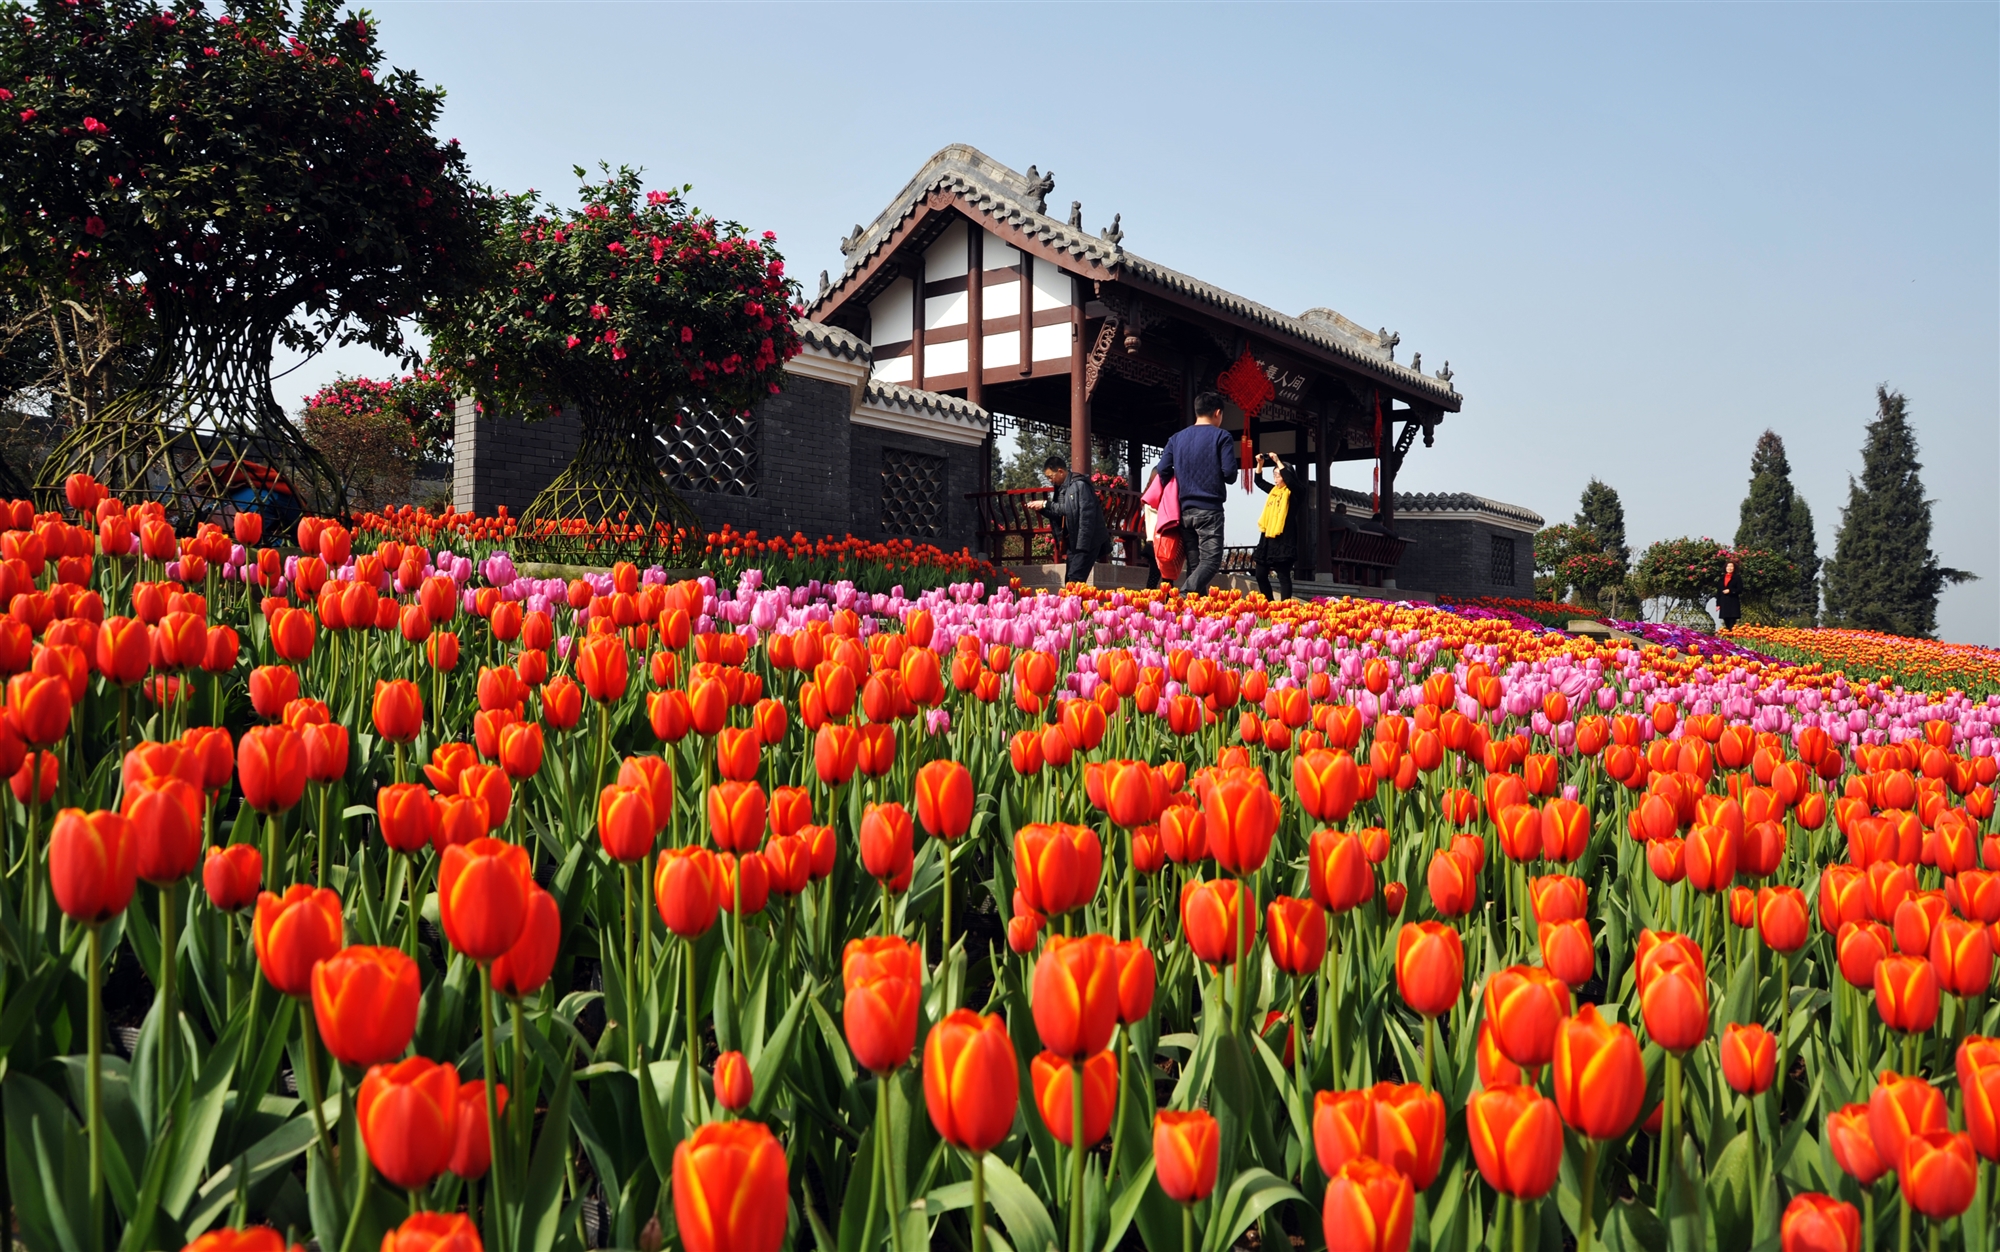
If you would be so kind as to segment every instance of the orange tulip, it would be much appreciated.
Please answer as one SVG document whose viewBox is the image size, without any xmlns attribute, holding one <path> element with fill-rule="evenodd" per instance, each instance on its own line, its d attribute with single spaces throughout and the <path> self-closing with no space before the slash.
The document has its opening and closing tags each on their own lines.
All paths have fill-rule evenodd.
<svg viewBox="0 0 2000 1252">
<path fill-rule="evenodd" d="M 707 798 L 707 814 L 711 836 L 719 850 L 731 852 L 755 851 L 761 844 L 767 824 L 766 797 L 761 787 L 754 782 L 730 781 L 710 786 Z"/>
<path fill-rule="evenodd" d="M 1731 1023 L 1724 1025 L 1720 1043 L 1721 1067 L 1726 1082 L 1739 1094 L 1758 1095 L 1769 1089 L 1775 1079 L 1777 1038 L 1760 1024 L 1752 1023 L 1745 1025 Z"/>
<path fill-rule="evenodd" d="M 1298 753 L 1293 762 L 1293 778 L 1300 805 L 1310 815 L 1322 822 L 1344 821 L 1354 807 L 1360 791 L 1359 771 L 1351 755 L 1341 750 L 1312 749 Z"/>
<path fill-rule="evenodd" d="M 1352 1091 L 1320 1091 L 1314 1095 L 1312 1128 L 1315 1154 L 1322 1171 L 1331 1175 L 1348 1161 L 1359 1157 L 1374 1158 L 1377 1151 L 1377 1116 L 1372 1092 L 1365 1090 Z"/>
<path fill-rule="evenodd" d="M 1543 968 L 1575 991 L 1587 983 L 1594 974 L 1595 962 L 1594 941 L 1587 920 L 1573 920 L 1541 923 L 1538 928 L 1538 940 Z"/>
<path fill-rule="evenodd" d="M 829 786 L 843 785 L 851 779 L 858 765 L 859 744 L 855 729 L 851 726 L 828 724 L 820 728 L 815 739 L 814 754 L 816 772 L 822 784 Z"/>
<path fill-rule="evenodd" d="M 519 937 L 526 920 L 527 892 L 533 881 L 528 855 L 521 847 L 488 837 L 445 848 L 440 862 L 438 896 L 444 931 L 453 947 L 477 963 L 486 963 L 507 952 Z"/>
<path fill-rule="evenodd" d="M 1242 884 L 1232 879 L 1214 881 L 1190 879 L 1182 887 L 1180 907 L 1183 936 L 1198 959 L 1212 966 L 1227 966 L 1235 963 L 1239 949 L 1246 954 L 1253 950 L 1256 942 L 1256 904 Z"/>
<path fill-rule="evenodd" d="M 1065 1147 L 1073 1146 L 1075 1124 L 1074 1113 L 1073 1061 L 1046 1050 L 1031 1060 L 1030 1075 L 1038 1111 L 1052 1137 Z M 1087 1148 L 1102 1140 L 1109 1129 L 1116 1101 L 1118 1063 L 1109 1051 L 1096 1053 L 1081 1063 L 1084 1088 L 1083 1146 Z"/>
<path fill-rule="evenodd" d="M 262 877 L 262 856 L 253 844 L 232 844 L 225 847 L 209 847 L 203 866 L 203 885 L 211 903 L 222 912 L 234 912 L 253 904 L 257 897 Z"/>
<path fill-rule="evenodd" d="M 469 1180 L 483 1177 L 490 1165 L 492 1138 L 487 1117 L 485 1081 L 462 1082 L 458 1089 L 456 1118 L 452 1151 L 446 1169 L 457 1177 Z M 509 1094 L 505 1084 L 497 1084 L 494 1093 L 497 1114 L 505 1116 Z"/>
<path fill-rule="evenodd" d="M 973 782 L 969 770 L 960 762 L 942 759 L 928 763 L 918 770 L 915 781 L 918 817 L 925 831 L 934 837 L 950 840 L 964 835 L 970 828 L 975 798 Z"/>
<path fill-rule="evenodd" d="M 1323 1202 L 1323 1233 L 1329 1252 L 1407 1252 L 1412 1235 L 1414 1216 L 1414 1192 L 1411 1179 L 1365 1156 L 1345 1162 L 1329 1181 Z"/>
<path fill-rule="evenodd" d="M 1427 883 L 1433 907 L 1444 918 L 1464 917 L 1476 906 L 1479 870 L 1460 854 L 1449 849 L 1443 849 L 1433 854 L 1426 876 Z"/>
<path fill-rule="evenodd" d="M 722 871 L 714 853 L 705 847 L 687 846 L 668 849 L 661 853 L 654 872 L 654 887 L 656 908 L 669 931 L 682 939 L 697 939 L 713 926 L 718 917 Z"/>
<path fill-rule="evenodd" d="M 1246 771 L 1240 774 L 1229 772 L 1209 785 L 1202 800 L 1207 846 L 1221 868 L 1235 874 L 1250 874 L 1260 869 L 1268 858 L 1279 820 L 1279 806 L 1262 774 Z"/>
<path fill-rule="evenodd" d="M 757 778 L 761 761 L 761 738 L 754 728 L 739 728 L 724 727 L 716 735 L 717 770 L 722 779 L 739 783 L 754 783 Z"/>
<path fill-rule="evenodd" d="M 380 1252 L 481 1252 L 482 1246 L 477 1228 L 465 1213 L 417 1212 L 384 1236 Z"/>
<path fill-rule="evenodd" d="M 159 887 L 174 883 L 193 871 L 201 856 L 204 801 L 200 788 L 178 777 L 155 777 L 135 781 L 127 787 L 120 810 L 129 824 L 138 877 Z"/>
<path fill-rule="evenodd" d="M 69 917 L 86 926 L 96 926 L 125 911 L 135 890 L 140 849 L 129 821 L 114 810 L 89 812 L 73 808 L 60 811 L 55 820 L 48 847 L 48 868 L 51 891 L 59 908 Z"/>
<path fill-rule="evenodd" d="M 702 1125 L 676 1148 L 673 1165 L 672 1192 L 678 1231 L 687 1252 L 777 1252 L 783 1242 L 788 1221 L 787 1170 L 784 1149 L 761 1122 L 740 1120 Z"/>
<path fill-rule="evenodd" d="M 598 833 L 606 853 L 615 861 L 627 864 L 638 863 L 653 851 L 657 836 L 657 826 L 649 790 L 642 785 L 611 784 L 601 790 L 597 818 Z"/>
<path fill-rule="evenodd" d="M 1882 1158 L 1873 1137 L 1869 1104 L 1848 1104 L 1831 1114 L 1826 1122 L 1826 1142 L 1839 1168 L 1854 1178 L 1864 1188 L 1870 1186 L 1888 1170 L 1888 1165 Z"/>
<path fill-rule="evenodd" d="M 1965 1127 L 1978 1154 L 1989 1160 L 2000 1159 L 2000 1040 L 1970 1034 L 1961 1042 L 1956 1052 L 1956 1070 L 1963 1102 Z"/>
<path fill-rule="evenodd" d="M 355 1115 L 368 1155 L 369 1163 L 394 1185 L 413 1190 L 424 1188 L 449 1164 L 455 1146 L 460 1082 L 455 1067 L 415 1055 L 395 1064 L 376 1064 L 364 1077 L 355 1098 Z"/>
<path fill-rule="evenodd" d="M 988 1152 L 1003 1142 L 1011 1131 L 1018 1101 L 1019 1085 L 1017 1056 L 1003 1019 L 998 1015 L 984 1016 L 962 1007 L 934 1026 L 926 1037 L 922 1070 L 926 1105 L 934 1127 L 945 1142 L 976 1155 Z"/>
<path fill-rule="evenodd" d="M 748 1062 L 742 1053 L 735 1051 L 725 1051 L 718 1056 L 713 1070 L 713 1085 L 718 1103 L 728 1111 L 739 1112 L 749 1105 L 754 1094 L 754 1078 Z"/>
<path fill-rule="evenodd" d="M 1312 835 L 1308 851 L 1308 879 L 1312 895 L 1323 907 L 1334 913 L 1344 913 L 1373 897 L 1375 889 L 1374 871 L 1359 840 L 1351 833 L 1322 830 Z"/>
<path fill-rule="evenodd" d="M 1582 855 L 1591 833 L 1591 813 L 1576 801 L 1558 797 L 1548 801 L 1541 811 L 1541 842 L 1543 855 L 1549 859 L 1561 862 L 1572 862 Z"/>
<path fill-rule="evenodd" d="M 287 1252 L 286 1245 L 280 1233 L 269 1226 L 251 1226 L 240 1230 L 228 1228 L 210 1231 L 186 1245 L 182 1252 Z M 293 1245 L 290 1252 L 304 1252 L 300 1245 Z"/>
<path fill-rule="evenodd" d="M 420 690 L 412 680 L 400 679 L 390 681 L 376 680 L 372 709 L 374 726 L 378 734 L 394 743 L 407 744 L 414 741 L 423 726 L 424 714 Z"/>
<path fill-rule="evenodd" d="M 496 993 L 515 999 L 525 998 L 540 990 L 552 973 L 560 945 L 562 928 L 560 912 L 551 895 L 538 886 L 530 886 L 521 934 L 512 946 L 491 965 L 491 978 Z"/>
<path fill-rule="evenodd" d="M 1111 953 L 1118 1002 L 1117 1019 L 1120 1024 L 1129 1026 L 1145 1019 L 1150 1013 L 1157 988 L 1157 966 L 1152 951 L 1140 940 L 1126 940 L 1114 944 Z"/>
<path fill-rule="evenodd" d="M 1884 1162 L 1900 1167 L 1905 1143 L 1911 1136 L 1949 1129 L 1944 1095 L 1923 1078 L 1901 1076 L 1883 1071 L 1868 1101 L 1868 1125 L 1877 1153 Z"/>
<path fill-rule="evenodd" d="M 343 924 L 339 897 L 331 890 L 293 884 L 281 897 L 266 891 L 258 897 L 253 924 L 253 945 L 266 980 L 283 995 L 302 997 L 310 995 L 312 967 L 335 954 L 342 945 Z"/>
<path fill-rule="evenodd" d="M 629 682 L 629 660 L 625 644 L 616 635 L 590 635 L 582 640 L 576 650 L 576 675 L 592 699 L 602 703 L 623 698 Z"/>
<path fill-rule="evenodd" d="M 1326 914 L 1315 900 L 1278 896 L 1267 907 L 1268 942 L 1272 959 L 1279 969 L 1295 977 L 1310 977 L 1317 971 L 1325 955 L 1328 940 Z"/>
<path fill-rule="evenodd" d="M 398 948 L 350 946 L 314 966 L 311 977 L 313 1006 L 319 1033 L 332 1055 L 345 1064 L 367 1068 L 399 1057 L 408 1046 L 415 1028 L 420 992 L 417 964 Z"/>
<path fill-rule="evenodd" d="M 267 814 L 283 812 L 295 806 L 303 794 L 306 777 L 304 744 L 296 730 L 284 725 L 250 727 L 238 742 L 237 773 L 245 801 L 252 809 Z"/>
<path fill-rule="evenodd" d="M 1551 874 L 1530 879 L 1530 901 L 1533 914 L 1538 922 L 1560 921 L 1585 918 L 1588 913 L 1588 889 L 1582 880 L 1569 875 Z"/>
<path fill-rule="evenodd" d="M 1401 1084 L 1379 1083 L 1370 1091 L 1375 1117 L 1375 1157 L 1410 1178 L 1419 1189 L 1427 1189 L 1436 1178 L 1442 1163 L 1445 1132 L 1445 1110 L 1442 1096 L 1415 1083 Z"/>
<path fill-rule="evenodd" d="M 1898 1173 L 1902 1195 L 1913 1208 L 1935 1223 L 1961 1215 L 1971 1206 L 1978 1184 L 1978 1161 L 1967 1134 L 1939 1130 L 1909 1135 L 1898 1158 Z"/>
<path fill-rule="evenodd" d="M 1423 1017 L 1436 1017 L 1447 1011 L 1457 1002 L 1463 985 L 1464 955 L 1462 939 L 1454 929 L 1437 922 L 1420 921 L 1404 924 L 1399 931 L 1395 966 L 1398 989 L 1405 1002 Z"/>
<path fill-rule="evenodd" d="M 913 945 L 895 936 L 851 940 L 843 951 L 842 972 L 846 995 L 842 1019 L 848 1043 L 864 1068 L 883 1075 L 905 1063 L 914 1047 L 923 971 L 923 956 Z"/>
<path fill-rule="evenodd" d="M 1581 1134 L 1599 1141 L 1623 1137 L 1637 1118 L 1646 1089 L 1642 1053 L 1629 1025 L 1604 1022 L 1594 1005 L 1585 1005 L 1577 1015 L 1564 1021 L 1557 1032 L 1552 1059 L 1552 1085 L 1559 1112 L 1565 1122 Z"/>
<path fill-rule="evenodd" d="M 1797 1196 L 1788 1204 L 1781 1219 L 1780 1252 L 1859 1252 L 1861 1245 L 1861 1215 L 1852 1205 L 1820 1193 L 1805 1193 Z"/>
<path fill-rule="evenodd" d="M 884 804 L 869 804 L 864 811 L 859 837 L 859 849 L 863 866 L 870 876 L 885 884 L 892 893 L 899 893 L 908 887 L 913 868 L 914 850 L 914 829 L 909 813 L 901 804 L 892 802 Z"/>
<path fill-rule="evenodd" d="M 1103 1050 L 1109 1043 L 1118 1020 L 1119 1000 L 1113 942 L 1105 935 L 1088 935 L 1073 939 L 1061 936 L 1051 938 L 1033 972 L 1032 1005 L 1037 1031 L 1046 1049 L 1056 1055 L 1077 1059 Z"/>
<path fill-rule="evenodd" d="M 1517 965 L 1498 971 L 1485 982 L 1484 1012 L 1501 1052 L 1517 1065 L 1536 1069 L 1548 1063 L 1554 1053 L 1557 1034 L 1570 1009 L 1569 989 L 1551 974 L 1537 967 Z"/>
<path fill-rule="evenodd" d="M 1910 1034 L 1926 1033 L 1936 1021 L 1940 1005 L 1940 987 L 1936 969 L 1924 958 L 1897 954 L 1884 957 L 1875 967 L 1874 986 L 1877 1009 L 1884 1023 L 1891 1029 Z"/>
<path fill-rule="evenodd" d="M 1163 1110 L 1156 1113 L 1153 1137 L 1155 1176 L 1163 1192 L 1174 1202 L 1191 1205 L 1205 1199 L 1214 1191 L 1218 1171 L 1220 1134 L 1218 1122 L 1203 1110 Z"/>
<path fill-rule="evenodd" d="M 1126 760 L 1106 762 L 1103 769 L 1103 810 L 1115 825 L 1129 829 L 1144 825 L 1155 820 L 1164 804 L 1166 793 L 1164 783 L 1153 768 L 1145 762 Z"/>
<path fill-rule="evenodd" d="M 1044 915 L 1056 916 L 1088 903 L 1096 894 L 1102 872 L 1103 854 L 1097 835 L 1086 827 L 1058 823 L 1036 824 L 1021 826 L 1015 834 L 1015 866 L 1020 888 L 1033 908 Z"/>
<path fill-rule="evenodd" d="M 1757 927 L 1761 940 L 1774 951 L 1787 954 L 1797 952 L 1810 936 L 1807 904 L 1803 893 L 1791 886 L 1761 887 L 1757 893 Z"/>
<path fill-rule="evenodd" d="M 1518 1200 L 1540 1199 L 1553 1186 L 1561 1163 L 1563 1146 L 1562 1123 L 1555 1104 L 1526 1087 L 1504 1086 L 1475 1092 L 1466 1105 L 1467 1130 L 1481 1175 L 1497 1191 Z"/>
<path fill-rule="evenodd" d="M 1701 964 L 1684 959 L 1658 964 L 1650 971 L 1640 992 L 1642 1018 L 1651 1039 L 1669 1052 L 1682 1055 L 1708 1037 L 1709 1007 L 1706 973 Z"/>
<path fill-rule="evenodd" d="M 1929 952 L 1930 961 L 1942 991 L 1962 997 L 1982 996 L 1991 984 L 1994 961 L 1994 955 L 1987 927 L 1981 923 L 1947 916 L 1940 919 L 1932 931 Z"/>
</svg>

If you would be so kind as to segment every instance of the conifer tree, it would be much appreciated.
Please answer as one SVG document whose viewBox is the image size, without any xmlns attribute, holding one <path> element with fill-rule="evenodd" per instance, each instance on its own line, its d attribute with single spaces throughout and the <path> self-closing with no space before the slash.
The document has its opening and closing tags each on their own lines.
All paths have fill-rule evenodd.
<svg viewBox="0 0 2000 1252">
<path fill-rule="evenodd" d="M 1883 386 L 1878 387 L 1878 414 L 1865 430 L 1861 480 L 1850 479 L 1850 498 L 1843 512 L 1834 554 L 1825 567 L 1826 618 L 1829 624 L 1870 629 L 1901 635 L 1929 637 L 1935 633 L 1937 602 L 1942 586 L 1972 580 L 1971 573 L 1941 566 L 1929 545 L 1932 525 L 1931 502 L 1924 497 L 1915 435 L 1909 423 L 1906 397 Z"/>
<path fill-rule="evenodd" d="M 1761 549 L 1790 560 L 1799 568 L 1798 580 L 1791 586 L 1762 588 L 1751 584 L 1748 590 L 1752 603 L 1765 605 L 1779 620 L 1811 626 L 1818 616 L 1818 558 L 1810 508 L 1796 492 L 1789 476 L 1789 465 L 1782 439 L 1774 431 L 1766 430 L 1758 441 L 1752 458 L 1749 490 L 1741 506 L 1734 546 L 1739 549 Z"/>
<path fill-rule="evenodd" d="M 1626 538 L 1625 518 L 1622 503 L 1615 489 L 1593 477 L 1581 494 L 1575 525 L 1588 528 L 1597 535 L 1600 551 L 1617 559 L 1622 565 L 1630 566 L 1631 554 Z"/>
</svg>

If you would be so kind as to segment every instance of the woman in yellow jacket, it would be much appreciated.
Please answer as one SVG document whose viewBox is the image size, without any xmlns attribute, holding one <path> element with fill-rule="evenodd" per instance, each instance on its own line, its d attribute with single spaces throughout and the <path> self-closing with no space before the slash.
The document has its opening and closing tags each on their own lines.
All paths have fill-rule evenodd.
<svg viewBox="0 0 2000 1252">
<path fill-rule="evenodd" d="M 1298 557 L 1300 532 L 1306 510 L 1298 496 L 1300 481 L 1297 471 L 1272 452 L 1259 455 L 1254 481 L 1257 487 L 1268 494 L 1259 521 L 1259 537 L 1253 553 L 1254 571 L 1259 590 L 1267 598 L 1271 597 L 1270 575 L 1276 573 L 1281 598 L 1292 598 L 1292 573 Z M 1277 470 L 1277 483 L 1267 480 L 1261 472 L 1265 467 Z"/>
</svg>

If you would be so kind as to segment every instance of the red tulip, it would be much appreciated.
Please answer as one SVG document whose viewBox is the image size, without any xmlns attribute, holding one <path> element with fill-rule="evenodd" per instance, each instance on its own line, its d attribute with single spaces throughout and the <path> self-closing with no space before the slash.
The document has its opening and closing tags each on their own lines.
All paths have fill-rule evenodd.
<svg viewBox="0 0 2000 1252">
<path fill-rule="evenodd" d="M 1466 1112 L 1468 1136 L 1481 1174 L 1496 1191 L 1519 1200 L 1540 1199 L 1554 1184 L 1562 1159 L 1562 1123 L 1555 1104 L 1526 1087 L 1505 1086 L 1475 1092 L 1469 1099 Z"/>
</svg>

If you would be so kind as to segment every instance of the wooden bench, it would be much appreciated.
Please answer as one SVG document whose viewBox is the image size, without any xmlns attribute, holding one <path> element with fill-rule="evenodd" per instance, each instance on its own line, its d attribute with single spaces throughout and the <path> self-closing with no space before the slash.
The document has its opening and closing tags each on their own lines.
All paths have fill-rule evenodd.
<svg viewBox="0 0 2000 1252">
<path fill-rule="evenodd" d="M 1044 512 L 1027 507 L 1030 501 L 1049 499 L 1053 493 L 1049 488 L 1028 488 L 966 494 L 977 514 L 978 538 L 989 560 L 996 564 L 1017 565 L 1049 562 L 1063 558 Z M 1100 488 L 1098 494 L 1113 545 L 1113 563 L 1142 567 L 1148 563 L 1143 534 L 1143 506 L 1139 493 L 1128 488 Z"/>
</svg>

